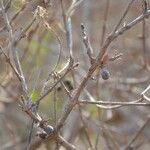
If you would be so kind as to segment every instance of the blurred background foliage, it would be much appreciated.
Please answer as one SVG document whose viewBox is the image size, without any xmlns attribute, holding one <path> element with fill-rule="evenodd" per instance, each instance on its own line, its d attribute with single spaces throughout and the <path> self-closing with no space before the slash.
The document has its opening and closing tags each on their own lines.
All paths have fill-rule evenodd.
<svg viewBox="0 0 150 150">
<path fill-rule="evenodd" d="M 140 94 L 150 83 L 150 72 L 146 66 L 150 63 L 150 36 L 149 18 L 145 22 L 146 52 L 144 52 L 143 45 L 143 22 L 137 25 L 118 38 L 109 46 L 108 51 L 109 57 L 114 56 L 116 52 L 124 54 L 121 59 L 108 63 L 107 67 L 111 75 L 109 80 L 105 81 L 100 77 L 96 78 L 96 71 L 93 76 L 96 80 L 89 80 L 86 90 L 97 100 L 118 101 L 130 101 L 138 99 Z M 132 136 L 138 129 L 144 121 L 149 113 L 149 107 L 137 107 L 133 106 L 110 110 L 106 110 L 98 108 L 94 105 L 81 106 L 79 108 L 75 108 L 69 117 L 62 131 L 64 138 L 75 145 L 78 149 L 82 150 L 91 148 L 90 143 L 87 137 L 89 137 L 92 145 L 96 145 L 94 149 L 103 150 L 112 149 L 116 150 L 120 147 L 126 145 Z M 77 8 L 72 17 L 73 53 L 75 62 L 79 61 L 79 66 L 74 72 L 76 84 L 71 73 L 65 77 L 64 81 L 68 81 L 73 87 L 73 91 L 80 82 L 89 68 L 90 64 L 82 41 L 80 25 L 84 22 L 94 53 L 95 57 L 100 50 L 103 30 L 105 25 L 106 30 L 104 38 L 112 31 L 123 13 L 130 0 L 109 0 L 108 19 L 104 23 L 104 18 L 106 7 L 106 0 L 84 0 Z M 22 67 L 33 103 L 39 98 L 43 85 L 49 74 L 54 68 L 57 62 L 59 54 L 59 47 L 57 38 L 53 33 L 45 27 L 42 21 L 36 20 L 28 30 L 24 38 L 20 40 L 16 48 L 18 52 Z M 6 62 L 4 57 L 0 52 L 0 133 L 1 137 L 0 142 L 0 150 L 25 149 L 29 133 L 29 129 L 31 125 L 31 121 L 29 117 L 24 114 L 18 106 L 17 101 L 22 96 L 22 91 L 19 82 L 12 71 L 10 67 Z M 12 0 L 8 8 L 7 13 L 10 21 L 19 10 L 19 14 L 11 23 L 16 38 L 20 31 L 28 26 L 32 20 L 37 6 L 41 6 L 47 10 L 48 14 L 47 21 L 52 29 L 55 31 L 61 40 L 61 45 L 63 49 L 61 53 L 61 58 L 56 70 L 59 71 L 66 63 L 69 57 L 69 51 L 66 45 L 66 39 L 65 30 L 62 17 L 62 13 L 60 5 L 60 0 Z M 56 125 L 61 114 L 65 102 L 68 98 L 60 83 L 48 96 L 41 101 L 39 108 L 39 113 L 52 125 Z M 150 136 L 149 123 L 135 144 L 139 150 L 148 150 L 150 146 Z M 123 23 L 127 23 L 142 13 L 142 0 L 136 0 L 129 11 Z M 52 141 L 51 142 L 45 141 L 42 143 L 35 135 L 35 131 L 32 136 L 32 149 L 38 149 L 42 150 L 49 149 L 55 149 L 56 143 Z M 6 28 L 2 14 L 0 14 L 0 44 L 5 48 L 8 44 L 8 32 Z M 71 0 L 64 0 L 65 11 L 71 5 Z M 51 87 L 55 81 L 50 77 L 46 90 Z M 87 95 L 83 92 L 80 98 L 86 99 Z M 6 5 L 9 0 L 4 0 Z M 38 142 L 42 144 L 37 145 Z M 97 86 L 97 80 L 99 81 Z"/>
</svg>

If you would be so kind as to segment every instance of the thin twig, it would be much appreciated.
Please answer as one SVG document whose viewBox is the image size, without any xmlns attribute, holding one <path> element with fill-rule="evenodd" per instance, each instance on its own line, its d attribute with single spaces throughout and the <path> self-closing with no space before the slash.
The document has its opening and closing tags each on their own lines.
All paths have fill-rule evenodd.
<svg viewBox="0 0 150 150">
<path fill-rule="evenodd" d="M 1 0 L 1 4 L 2 14 L 4 18 L 5 23 L 8 31 L 9 31 L 9 41 L 10 47 L 8 53 L 10 56 L 11 47 L 12 49 L 13 37 L 13 32 L 9 19 L 4 6 L 3 0 Z"/>
<path fill-rule="evenodd" d="M 136 0 L 131 0 L 128 5 L 120 19 L 118 23 L 115 28 L 114 27 L 113 33 L 115 33 L 121 24 L 123 20 L 127 14 L 132 5 L 132 3 Z"/>
<path fill-rule="evenodd" d="M 42 8 L 41 6 L 37 6 L 37 8 L 35 12 L 35 16 L 38 20 L 40 17 L 40 22 L 41 20 L 43 24 L 44 22 L 45 27 L 51 31 L 54 35 L 56 38 L 58 42 L 58 46 L 59 52 L 58 58 L 56 64 L 51 72 L 49 73 L 47 78 L 42 88 L 41 94 L 42 93 L 43 93 L 45 89 L 52 74 L 57 68 L 60 62 L 61 55 L 62 51 L 62 47 L 61 40 L 57 33 L 56 32 L 50 25 L 46 19 L 47 12 L 46 9 Z"/>
<path fill-rule="evenodd" d="M 130 147 L 135 141 L 139 136 L 149 122 L 150 120 L 150 115 L 149 115 L 144 123 L 139 129 L 136 133 L 131 140 L 127 145 L 124 150 L 128 150 Z"/>
<path fill-rule="evenodd" d="M 148 106 L 149 108 L 150 104 L 150 103 L 142 103 L 138 101 L 141 101 L 143 99 L 139 99 L 134 101 L 128 102 L 121 102 L 115 101 L 117 102 L 113 101 L 94 101 L 82 100 L 78 101 L 78 103 L 91 104 L 95 104 L 100 107 L 101 107 L 101 105 L 116 106 L 116 107 L 123 106 Z"/>
<path fill-rule="evenodd" d="M 66 33 L 67 47 L 69 51 L 70 57 L 70 59 L 73 59 L 73 46 L 72 31 L 71 16 L 67 16 L 64 9 L 63 0 L 60 0 L 61 2 L 62 15 L 65 28 Z"/>
<path fill-rule="evenodd" d="M 27 42 L 28 42 L 21 57 L 20 60 L 21 62 L 25 59 L 26 55 L 29 50 L 30 46 L 32 42 L 32 39 L 35 34 L 39 28 L 39 24 L 38 24 L 32 29 L 31 29 L 27 36 Z M 44 35 L 41 35 L 43 36 L 40 36 L 41 39 Z"/>
<path fill-rule="evenodd" d="M 20 82 L 21 80 L 21 78 L 18 72 L 14 66 L 13 65 L 11 61 L 10 60 L 10 59 L 4 51 L 1 45 L 0 44 L 0 48 L 2 52 L 2 53 L 5 57 L 6 58 L 6 62 L 9 63 L 10 66 L 19 80 Z"/>
<path fill-rule="evenodd" d="M 107 0 L 106 3 L 106 5 L 104 15 L 104 20 L 102 28 L 102 32 L 100 46 L 104 45 L 103 44 L 106 32 L 106 24 L 108 17 L 108 13 L 110 2 L 110 0 Z"/>
<path fill-rule="evenodd" d="M 15 40 L 13 44 L 15 48 L 16 47 L 18 43 L 19 43 L 21 39 L 25 37 L 27 32 L 31 27 L 34 23 L 36 19 L 34 18 L 32 18 L 32 19 L 28 25 L 20 32 L 18 36 Z"/>
<path fill-rule="evenodd" d="M 34 121 L 32 120 L 29 122 L 31 123 L 29 129 L 30 127 L 29 132 L 27 143 L 27 150 L 30 150 L 31 143 L 33 130 L 34 125 Z"/>
<path fill-rule="evenodd" d="M 143 97 L 143 99 L 144 99 L 149 102 L 150 102 L 150 98 L 148 98 L 145 94 L 149 89 L 150 91 L 150 85 L 141 93 L 141 97 Z"/>
<path fill-rule="evenodd" d="M 21 13 L 22 11 L 23 13 L 23 10 L 27 7 L 25 6 L 29 3 L 25 2 L 22 6 L 12 18 L 11 18 L 10 22 L 11 26 L 13 22 Z"/>
<path fill-rule="evenodd" d="M 67 18 L 72 16 L 74 12 L 77 7 L 77 6 L 81 5 L 79 4 L 85 0 L 73 0 L 72 3 L 67 11 L 66 16 Z"/>
<path fill-rule="evenodd" d="M 29 132 L 27 143 L 27 150 L 30 150 L 30 148 L 32 137 L 33 129 L 35 121 L 31 119 L 30 122 L 29 127 L 30 125 L 29 129 L 30 127 Z M 35 80 L 34 86 L 32 92 L 33 93 L 34 93 L 37 86 L 38 81 L 40 74 L 41 70 L 38 70 L 40 71 L 36 74 L 38 74 L 37 77 L 36 82 Z M 32 95 L 31 96 L 32 98 Z"/>
<path fill-rule="evenodd" d="M 82 34 L 83 42 L 84 43 L 87 53 L 87 54 L 90 59 L 91 65 L 94 61 L 94 60 L 93 56 L 92 58 L 93 50 L 89 41 L 89 39 L 86 33 L 85 27 L 82 23 L 81 25 Z"/>
<path fill-rule="evenodd" d="M 57 116 L 58 118 L 57 113 L 57 94 L 56 96 L 57 92 L 56 88 L 54 89 L 53 98 L 53 105 L 54 111 L 53 109 L 54 113 L 54 121 L 56 127 L 57 125 Z M 59 150 L 59 144 L 57 140 L 56 141 L 56 150 L 58 149 Z M 56 131 L 55 131 L 56 133 L 58 132 Z"/>
<path fill-rule="evenodd" d="M 57 140 L 55 140 L 59 142 L 58 143 L 65 147 L 67 150 L 76 150 L 76 147 L 70 143 L 66 141 L 63 137 L 59 135 L 58 137 L 57 135 Z"/>
<path fill-rule="evenodd" d="M 27 3 L 24 3 L 18 12 L 12 17 L 10 21 L 10 25 L 12 25 L 13 21 L 19 16 L 22 11 L 23 13 L 23 11 L 26 7 Z M 7 28 L 6 26 L 5 26 L 1 28 L 0 31 L 1 32 Z M 6 4 L 7 6 L 10 2 L 11 3 L 12 0 L 8 0 L 11 1 L 7 4 Z M 6 7 L 7 8 L 6 6 L 5 6 L 5 11 L 7 11 Z"/>
<path fill-rule="evenodd" d="M 51 28 L 49 24 L 45 19 L 44 22 L 47 28 L 53 33 L 56 38 L 58 42 L 58 48 L 59 52 L 58 57 L 56 64 L 51 72 L 51 73 L 48 74 L 50 74 L 55 71 L 57 68 L 60 62 L 62 50 L 63 50 L 62 47 L 61 40 L 59 36 L 54 29 Z"/>
<path fill-rule="evenodd" d="M 146 89 L 140 94 L 143 95 L 149 90 L 150 90 L 150 85 L 148 85 Z"/>
</svg>

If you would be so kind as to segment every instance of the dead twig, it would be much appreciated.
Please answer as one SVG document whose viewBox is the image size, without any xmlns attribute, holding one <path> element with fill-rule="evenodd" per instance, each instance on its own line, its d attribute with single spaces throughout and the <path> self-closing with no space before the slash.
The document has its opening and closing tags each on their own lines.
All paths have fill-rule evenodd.
<svg viewBox="0 0 150 150">
<path fill-rule="evenodd" d="M 81 26 L 82 34 L 83 42 L 87 51 L 87 54 L 90 60 L 91 64 L 94 62 L 94 58 L 92 57 L 93 51 L 93 50 L 89 41 L 89 39 L 86 33 L 85 27 L 82 23 Z"/>
</svg>

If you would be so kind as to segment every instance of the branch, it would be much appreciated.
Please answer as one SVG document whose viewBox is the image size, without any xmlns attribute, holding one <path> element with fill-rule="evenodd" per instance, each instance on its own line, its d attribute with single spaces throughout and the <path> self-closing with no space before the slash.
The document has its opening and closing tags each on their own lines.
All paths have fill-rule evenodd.
<svg viewBox="0 0 150 150">
<path fill-rule="evenodd" d="M 62 127 L 65 121 L 75 105 L 76 105 L 79 97 L 82 91 L 85 87 L 87 83 L 87 82 L 91 77 L 94 72 L 98 66 L 100 66 L 101 63 L 100 63 L 103 56 L 107 50 L 108 46 L 110 45 L 112 41 L 122 34 L 127 31 L 134 26 L 139 23 L 144 19 L 149 17 L 150 15 L 150 10 L 146 10 L 148 11 L 144 13 L 130 22 L 113 33 L 113 32 L 111 33 L 105 41 L 101 49 L 100 50 L 99 54 L 97 55 L 96 60 L 91 66 L 89 69 L 89 70 L 86 75 L 81 82 L 81 83 L 77 89 L 75 93 L 73 98 L 69 101 L 68 102 L 64 108 L 64 110 L 61 117 L 58 122 L 58 124 L 56 128 L 58 129 Z M 141 104 L 149 106 L 150 104 L 144 103 Z M 139 105 L 138 103 L 137 105 Z"/>
<path fill-rule="evenodd" d="M 83 42 L 87 51 L 87 54 L 90 59 L 91 65 L 94 61 L 94 60 L 92 56 L 93 52 L 93 50 L 89 41 L 89 39 L 86 33 L 85 27 L 82 23 L 81 26 L 82 34 Z"/>
<path fill-rule="evenodd" d="M 112 33 L 115 33 L 117 29 L 118 29 L 126 15 L 127 15 L 128 12 L 131 7 L 132 3 L 136 0 L 131 0 L 128 5 L 120 19 L 118 23 L 114 29 Z"/>
<path fill-rule="evenodd" d="M 75 65 L 71 64 L 69 65 L 68 69 L 65 71 L 65 73 L 57 80 L 56 83 L 49 89 L 41 97 L 36 100 L 36 104 L 35 105 L 36 105 L 41 102 L 40 101 L 45 97 L 46 97 L 56 86 L 59 83 L 60 83 L 63 78 L 72 70 L 79 65 L 78 64 L 75 64 Z M 73 65 L 73 66 L 72 65 Z M 33 106 L 34 106 L 34 105 Z"/>
<path fill-rule="evenodd" d="M 63 0 L 60 0 L 61 4 L 62 13 L 63 21 L 65 28 L 66 33 L 67 47 L 69 51 L 71 61 L 72 60 L 73 62 L 73 44 L 72 31 L 71 16 L 71 14 L 66 15 L 68 14 L 66 13 L 65 12 L 63 2 Z M 72 3 L 70 7 L 71 7 L 73 3 Z"/>
<path fill-rule="evenodd" d="M 14 72 L 17 77 L 20 82 L 21 80 L 21 78 L 18 72 L 14 66 L 13 65 L 10 59 L 4 51 L 1 45 L 0 44 L 0 48 L 2 52 L 2 53 L 5 57 L 6 61 L 10 66 Z"/>
<path fill-rule="evenodd" d="M 92 101 L 84 100 L 78 101 L 78 103 L 91 104 L 95 104 L 100 107 L 102 106 L 100 105 L 104 105 L 113 106 L 111 105 L 119 107 L 117 106 L 150 106 L 150 103 L 146 103 L 136 102 L 141 100 L 140 98 L 139 100 L 128 102 L 121 102 L 115 101 L 117 102 L 113 101 Z"/>
<path fill-rule="evenodd" d="M 149 102 L 150 102 L 150 98 L 148 98 L 145 94 L 146 92 L 150 90 L 150 85 L 141 93 L 141 97 L 142 97 Z"/>
<path fill-rule="evenodd" d="M 76 150 L 75 146 L 65 140 L 63 137 L 59 135 L 58 137 L 57 135 L 56 141 L 58 141 L 58 143 L 65 147 L 67 150 Z"/>
<path fill-rule="evenodd" d="M 29 94 L 26 82 L 25 81 L 25 80 L 22 69 L 20 63 L 18 56 L 18 54 L 15 48 L 15 42 L 14 40 L 12 26 L 11 28 L 10 21 L 8 19 L 7 13 L 5 12 L 4 7 L 3 0 L 1 2 L 1 4 L 2 10 L 5 21 L 9 32 L 9 37 L 10 43 L 9 41 L 10 46 L 9 49 L 9 53 L 11 50 L 11 54 L 12 53 L 16 68 L 20 77 L 20 79 L 21 85 L 25 96 L 29 101 Z"/>
</svg>

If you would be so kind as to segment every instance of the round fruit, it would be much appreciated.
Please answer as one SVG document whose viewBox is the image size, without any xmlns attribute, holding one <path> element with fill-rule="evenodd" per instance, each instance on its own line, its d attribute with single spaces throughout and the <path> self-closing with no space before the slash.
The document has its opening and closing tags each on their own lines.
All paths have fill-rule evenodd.
<svg viewBox="0 0 150 150">
<path fill-rule="evenodd" d="M 110 75 L 110 74 L 107 68 L 102 68 L 101 71 L 101 77 L 105 80 L 109 79 Z"/>
</svg>

